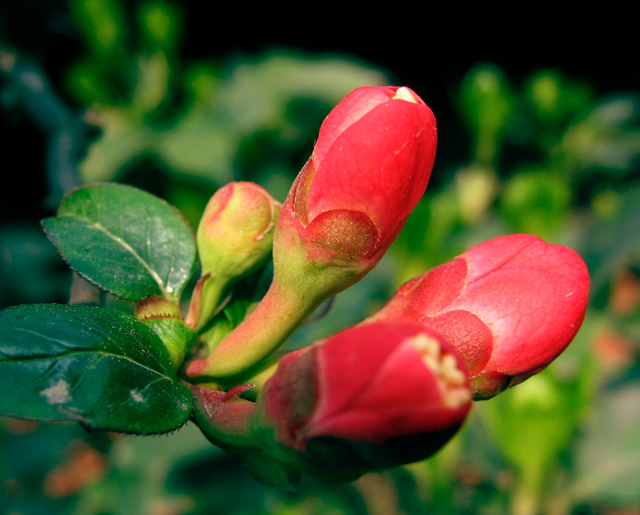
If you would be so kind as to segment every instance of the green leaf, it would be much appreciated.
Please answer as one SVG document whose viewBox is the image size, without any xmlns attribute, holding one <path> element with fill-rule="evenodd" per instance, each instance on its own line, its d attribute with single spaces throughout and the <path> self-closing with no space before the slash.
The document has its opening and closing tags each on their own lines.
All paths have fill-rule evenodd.
<svg viewBox="0 0 640 515">
<path fill-rule="evenodd" d="M 143 324 L 128 314 L 115 310 L 83 306 L 72 306 L 53 304 L 12 306 L 0 312 L 0 414 L 40 421 L 75 421 L 87 428 L 142 434 L 160 433 L 173 430 L 185 423 L 193 407 L 188 389 L 178 381 L 168 352 L 158 337 Z"/>
<path fill-rule="evenodd" d="M 45 219 L 43 225 L 47 234 L 64 258 L 75 271 L 100 287 L 126 300 L 138 301 L 151 295 L 161 295 L 171 300 L 178 300 L 184 287 L 194 270 L 196 257 L 195 240 L 191 229 L 180 213 L 164 201 L 148 193 L 128 186 L 116 184 L 101 184 L 82 188 L 73 192 L 64 199 L 56 217 Z"/>
</svg>

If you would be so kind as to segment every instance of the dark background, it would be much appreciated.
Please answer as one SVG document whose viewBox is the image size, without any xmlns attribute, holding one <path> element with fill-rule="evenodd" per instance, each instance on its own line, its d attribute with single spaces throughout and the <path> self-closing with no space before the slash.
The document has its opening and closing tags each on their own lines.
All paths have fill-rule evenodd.
<svg viewBox="0 0 640 515">
<path fill-rule="evenodd" d="M 456 6 L 444 12 L 424 3 L 419 7 L 397 4 L 379 6 L 342 4 L 336 7 L 315 3 L 295 4 L 286 9 L 268 3 L 256 7 L 243 3 L 207 3 L 190 0 L 179 3 L 185 15 L 182 39 L 182 59 L 209 58 L 220 60 L 257 55 L 269 49 L 282 48 L 323 56 L 346 56 L 382 69 L 399 84 L 408 85 L 417 91 L 433 109 L 438 119 L 440 133 L 452 137 L 464 137 L 457 133 L 452 89 L 472 66 L 484 62 L 496 63 L 515 84 L 539 68 L 559 68 L 569 77 L 588 81 L 597 95 L 639 89 L 638 53 L 633 16 L 625 12 L 615 12 L 612 6 L 602 12 L 583 13 L 564 10 L 556 12 L 540 5 L 502 9 L 494 12 L 480 7 Z M 3 1 L 0 5 L 0 44 L 16 49 L 36 59 L 55 84 L 60 84 L 66 66 L 82 52 L 80 38 L 67 12 L 67 4 L 60 0 Z M 16 195 L 0 205 L 0 220 L 29 219 L 37 220 L 51 213 L 42 203 L 45 188 L 32 171 L 42 169 L 44 137 L 28 117 L 14 111 L 2 111 L 0 123 L 3 153 L 6 177 L 11 177 Z"/>
<path fill-rule="evenodd" d="M 541 67 L 555 67 L 593 82 L 600 90 L 636 88 L 639 83 L 636 17 L 623 10 L 616 12 L 615 5 L 598 6 L 599 13 L 581 6 L 579 13 L 556 5 L 558 11 L 532 6 L 495 10 L 460 5 L 446 10 L 423 4 L 416 8 L 399 4 L 373 7 L 369 4 L 347 7 L 346 3 L 336 7 L 315 3 L 294 4 L 286 9 L 269 4 L 260 4 L 257 8 L 244 2 L 207 3 L 194 0 L 178 2 L 184 12 L 183 56 L 187 58 L 224 57 L 237 52 L 256 53 L 273 46 L 290 48 L 322 54 L 347 54 L 386 68 L 399 78 L 417 88 L 428 85 L 441 95 L 442 88 L 457 79 L 473 65 L 482 61 L 491 61 L 503 67 L 511 77 L 517 78 Z M 0 4 L 0 40 L 45 59 L 45 65 L 54 75 L 81 50 L 75 28 L 67 13 L 66 3 L 61 0 L 24 0 Z"/>
</svg>

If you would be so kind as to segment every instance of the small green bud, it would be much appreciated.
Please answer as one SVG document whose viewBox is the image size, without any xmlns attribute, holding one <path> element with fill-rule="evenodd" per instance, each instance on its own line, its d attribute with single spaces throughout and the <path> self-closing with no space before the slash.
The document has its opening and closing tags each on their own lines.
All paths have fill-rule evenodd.
<svg viewBox="0 0 640 515">
<path fill-rule="evenodd" d="M 280 206 L 262 187 L 250 182 L 229 183 L 215 193 L 207 205 L 197 231 L 197 240 L 202 266 L 203 274 L 222 275 L 229 277 L 237 277 L 244 276 L 255 270 L 265 262 L 271 252 L 273 232 Z"/>
<path fill-rule="evenodd" d="M 193 294 L 187 322 L 198 330 L 202 328 L 216 311 L 222 294 L 233 282 L 254 272 L 266 264 L 271 254 L 274 227 L 280 211 L 280 205 L 261 187 L 251 182 L 235 182 L 227 185 L 217 191 L 207 205 L 197 231 L 197 241 L 202 269 L 202 276 Z"/>
</svg>

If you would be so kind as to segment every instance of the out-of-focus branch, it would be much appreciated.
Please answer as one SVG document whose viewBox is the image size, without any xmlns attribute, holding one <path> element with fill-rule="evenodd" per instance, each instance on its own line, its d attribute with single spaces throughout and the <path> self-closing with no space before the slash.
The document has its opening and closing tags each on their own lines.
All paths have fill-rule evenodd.
<svg viewBox="0 0 640 515">
<path fill-rule="evenodd" d="M 7 86 L 11 88 L 21 106 L 31 119 L 47 136 L 47 145 L 45 161 L 45 171 L 48 188 L 48 197 L 45 202 L 53 208 L 60 204 L 63 197 L 72 190 L 83 184 L 76 168 L 86 148 L 88 126 L 82 122 L 81 117 L 70 108 L 56 92 L 54 86 L 40 67 L 36 64 L 18 53 L 0 47 L 0 77 L 4 78 Z M 70 304 L 99 304 L 99 289 L 75 274 L 70 293 Z"/>
<path fill-rule="evenodd" d="M 49 193 L 47 203 L 56 207 L 64 195 L 82 184 L 77 171 L 77 165 L 85 150 L 88 127 L 82 121 L 80 116 L 72 111 L 58 94 L 43 70 L 35 63 L 17 52 L 0 47 L 0 76 L 12 90 L 21 106 L 31 119 L 47 135 L 47 145 L 45 167 Z"/>
</svg>

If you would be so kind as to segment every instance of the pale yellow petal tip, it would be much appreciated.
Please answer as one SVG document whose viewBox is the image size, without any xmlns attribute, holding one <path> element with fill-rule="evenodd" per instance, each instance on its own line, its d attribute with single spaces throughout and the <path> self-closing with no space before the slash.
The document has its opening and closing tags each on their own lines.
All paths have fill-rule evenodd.
<svg viewBox="0 0 640 515">
<path fill-rule="evenodd" d="M 422 359 L 425 365 L 433 372 L 437 379 L 438 384 L 443 400 L 443 405 L 449 408 L 455 409 L 464 405 L 471 401 L 472 395 L 470 390 L 467 386 L 467 377 L 464 371 L 459 368 L 456 358 L 450 354 L 442 353 L 440 343 L 438 340 L 425 334 L 419 334 L 408 339 L 407 342 L 414 347 Z"/>
<path fill-rule="evenodd" d="M 406 87 L 400 87 L 396 92 L 393 99 L 402 100 L 409 102 L 418 104 L 422 102 L 412 90 Z"/>
</svg>

